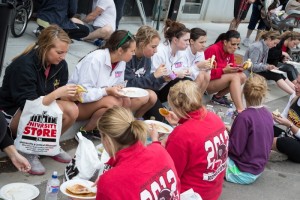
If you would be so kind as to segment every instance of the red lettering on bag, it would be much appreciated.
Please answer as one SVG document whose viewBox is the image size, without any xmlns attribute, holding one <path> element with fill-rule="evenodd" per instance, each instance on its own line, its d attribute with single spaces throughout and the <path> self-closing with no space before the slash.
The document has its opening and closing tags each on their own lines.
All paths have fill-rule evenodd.
<svg viewBox="0 0 300 200">
<path fill-rule="evenodd" d="M 24 129 L 23 135 L 24 134 L 28 135 L 29 134 L 33 136 L 44 137 L 56 138 L 56 129 L 39 129 L 34 127 L 30 127 L 26 126 Z"/>
<path fill-rule="evenodd" d="M 27 125 L 24 129 L 24 130 L 23 134 L 27 134 L 25 135 L 30 134 L 30 127 L 27 127 Z"/>
</svg>

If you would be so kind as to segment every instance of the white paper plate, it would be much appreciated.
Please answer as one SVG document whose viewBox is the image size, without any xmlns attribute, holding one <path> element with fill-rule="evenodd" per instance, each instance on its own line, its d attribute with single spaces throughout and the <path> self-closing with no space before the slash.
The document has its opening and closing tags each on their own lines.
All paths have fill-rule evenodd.
<svg viewBox="0 0 300 200">
<path fill-rule="evenodd" d="M 11 183 L 2 187 L 0 191 L 0 196 L 5 199 L 8 200 L 31 200 L 36 198 L 39 194 L 40 193 L 38 188 L 35 186 L 30 184 L 24 183 Z"/>
<path fill-rule="evenodd" d="M 143 97 L 149 95 L 148 91 L 144 89 L 140 88 L 132 87 L 125 87 L 127 88 L 123 88 L 120 93 L 125 96 L 127 97 L 134 98 L 139 97 Z"/>
<path fill-rule="evenodd" d="M 274 69 L 273 69 L 269 71 L 280 74 L 284 74 L 286 73 L 280 70 Z"/>
<path fill-rule="evenodd" d="M 66 192 L 66 188 L 69 186 L 71 186 L 75 184 L 80 184 L 89 188 L 95 183 L 92 182 L 87 180 L 77 179 L 73 179 L 75 180 L 70 180 L 63 183 L 60 187 L 60 191 L 65 195 L 72 198 L 79 199 L 87 199 L 92 200 L 96 199 L 96 195 L 92 197 L 82 197 L 74 195 L 72 195 Z M 95 190 L 95 191 L 92 191 L 96 193 L 96 188 L 96 187 L 91 188 Z"/>
<path fill-rule="evenodd" d="M 168 134 L 172 132 L 173 130 L 173 129 L 170 125 L 163 123 L 159 121 L 153 120 L 145 120 L 144 122 L 148 124 L 153 124 L 157 125 L 157 131 L 160 133 L 166 133 Z"/>
<path fill-rule="evenodd" d="M 287 61 L 286 63 L 293 65 L 298 68 L 300 67 L 300 63 L 299 62 L 291 61 Z"/>
</svg>

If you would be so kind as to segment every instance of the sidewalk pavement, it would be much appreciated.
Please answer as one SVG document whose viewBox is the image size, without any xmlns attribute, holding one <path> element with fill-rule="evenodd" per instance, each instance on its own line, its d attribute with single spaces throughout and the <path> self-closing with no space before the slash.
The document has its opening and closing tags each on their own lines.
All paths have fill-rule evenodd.
<svg viewBox="0 0 300 200">
<path fill-rule="evenodd" d="M 250 200 L 254 199 L 263 200 L 273 200 L 298 199 L 300 195 L 300 191 L 297 184 L 300 182 L 299 165 L 288 161 L 281 162 L 268 162 L 266 169 L 255 183 L 247 186 L 243 186 L 224 182 L 221 200 L 239 199 Z M 28 174 L 17 172 L 9 162 L 1 162 L 4 159 L 0 159 L 0 188 L 8 183 L 21 182 L 25 182 L 36 185 L 40 189 L 40 194 L 36 199 L 44 199 L 46 185 L 46 181 L 50 178 L 52 171 L 57 170 L 60 175 L 64 173 L 65 164 L 58 163 L 46 157 L 41 159 L 47 170 L 46 174 L 42 176 L 32 176 Z M 27 45 L 35 42 L 36 38 L 32 32 L 36 27 L 35 22 L 30 22 L 24 35 L 19 38 L 14 38 L 9 36 L 5 55 L 4 66 L 7 66 L 11 59 L 23 51 Z M 68 62 L 70 75 L 73 71 L 75 66 L 80 58 L 96 48 L 95 46 L 89 43 L 79 41 L 75 41 L 71 45 L 66 60 Z M 202 21 L 184 23 L 188 28 L 199 27 L 207 31 L 208 35 L 208 45 L 212 44 L 219 34 L 227 31 L 229 24 L 225 23 L 214 23 Z M 289 97 L 273 84 L 269 84 L 270 90 L 266 101 L 266 105 L 271 111 L 276 109 L 283 110 Z M 142 22 L 130 21 L 126 20 L 121 23 L 120 28 L 129 30 L 135 34 Z M 65 140 L 63 145 L 70 154 L 74 155 L 77 143 L 72 140 Z M 241 24 L 239 30 L 243 39 L 246 34 L 247 28 L 247 24 Z M 237 52 L 243 55 L 246 49 L 242 44 Z M 72 138 L 75 133 L 75 129 L 69 131 L 69 138 L 66 139 Z M 60 193 L 58 199 L 65 200 L 69 199 Z M 1 85 L 5 69 L 3 69 L 0 80 Z M 253 41 L 256 33 L 254 32 L 251 37 Z M 162 33 L 162 23 L 159 32 Z M 96 145 L 100 141 L 95 141 Z"/>
</svg>

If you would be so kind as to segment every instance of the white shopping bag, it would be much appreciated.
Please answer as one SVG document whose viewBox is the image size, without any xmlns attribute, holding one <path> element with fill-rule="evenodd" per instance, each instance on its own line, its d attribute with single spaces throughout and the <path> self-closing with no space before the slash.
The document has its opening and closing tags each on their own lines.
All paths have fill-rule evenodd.
<svg viewBox="0 0 300 200">
<path fill-rule="evenodd" d="M 33 101 L 27 100 L 21 115 L 20 120 L 18 125 L 17 136 L 14 143 L 17 149 L 22 152 L 29 154 L 47 155 L 52 156 L 56 155 L 60 153 L 59 139 L 60 139 L 62 124 L 62 117 L 63 113 L 55 101 L 50 104 L 51 105 L 46 106 L 42 104 L 43 96 Z"/>
<path fill-rule="evenodd" d="M 192 188 L 180 194 L 180 199 L 183 200 L 202 200 L 201 196 L 197 193 L 192 189 Z"/>
<path fill-rule="evenodd" d="M 82 135 L 79 131 L 77 134 L 79 142 L 79 144 L 76 150 L 75 156 L 65 169 L 65 180 L 78 179 L 83 179 L 88 180 L 92 178 L 92 177 L 101 166 L 97 151 L 93 143 L 93 142 L 82 136 Z"/>
</svg>

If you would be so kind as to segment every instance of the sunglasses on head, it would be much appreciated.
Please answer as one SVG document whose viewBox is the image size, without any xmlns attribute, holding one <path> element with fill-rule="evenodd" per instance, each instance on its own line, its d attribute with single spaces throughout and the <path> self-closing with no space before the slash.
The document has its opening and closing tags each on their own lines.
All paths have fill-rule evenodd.
<svg viewBox="0 0 300 200">
<path fill-rule="evenodd" d="M 134 39 L 134 37 L 132 33 L 131 34 L 129 30 L 126 35 L 124 37 L 119 43 L 117 46 L 117 49 L 123 45 L 128 41 L 131 39 Z"/>
</svg>

